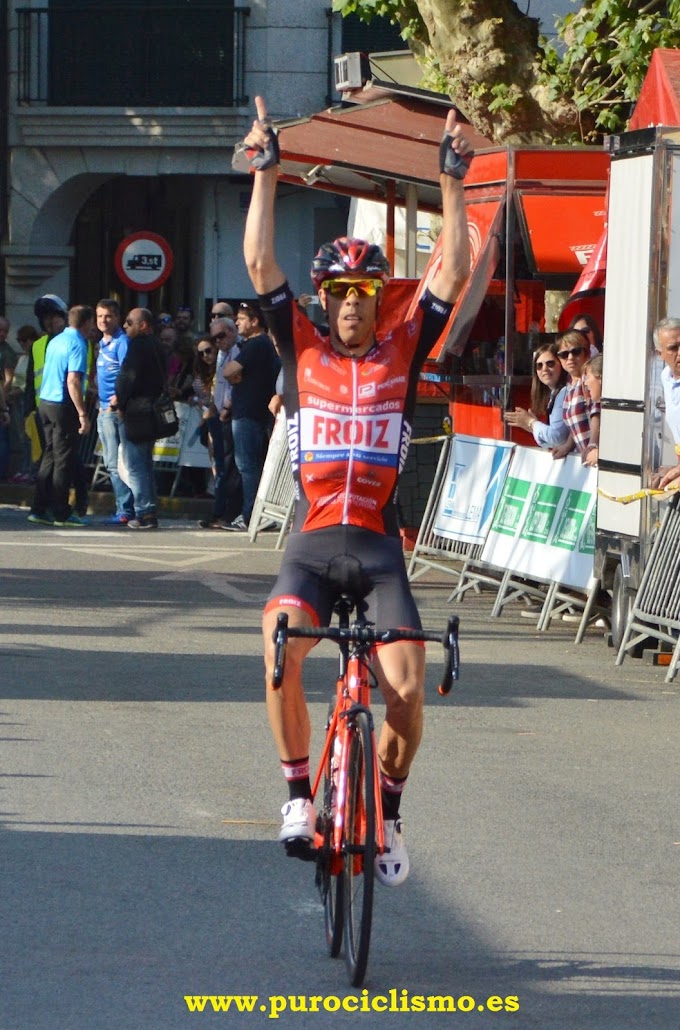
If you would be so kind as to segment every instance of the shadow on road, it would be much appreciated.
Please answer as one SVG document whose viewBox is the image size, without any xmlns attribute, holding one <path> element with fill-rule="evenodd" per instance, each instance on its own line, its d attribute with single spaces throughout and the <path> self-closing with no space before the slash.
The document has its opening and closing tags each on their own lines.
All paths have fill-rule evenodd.
<svg viewBox="0 0 680 1030">
<path fill-rule="evenodd" d="M 104 825 L 95 833 L 6 830 L 0 836 L 3 855 L 5 931 L 1 945 L 3 1027 L 13 1030 L 72 1030 L 76 1028 L 174 1028 L 189 1025 L 184 994 L 258 994 L 258 1007 L 270 995 L 360 995 L 347 988 L 344 965 L 325 956 L 321 913 L 314 894 L 312 866 L 283 858 L 277 845 L 260 840 L 227 840 L 108 832 Z M 611 953 L 587 960 L 577 953 L 501 954 L 455 910 L 443 905 L 414 879 L 397 892 L 378 892 L 372 952 L 367 983 L 368 996 L 406 988 L 410 995 L 469 995 L 478 1003 L 492 996 L 518 995 L 521 1010 L 515 1017 L 466 1012 L 464 1024 L 475 1027 L 520 1026 L 524 1028 L 669 1028 L 677 1026 L 679 986 L 678 955 L 643 955 L 634 960 Z M 453 1026 L 450 1016 L 406 1013 L 362 1013 L 361 1026 Z M 291 1016 L 278 1025 L 321 1026 L 319 1014 Z M 325 1026 L 356 1026 L 358 1016 L 337 1012 Z"/>
</svg>

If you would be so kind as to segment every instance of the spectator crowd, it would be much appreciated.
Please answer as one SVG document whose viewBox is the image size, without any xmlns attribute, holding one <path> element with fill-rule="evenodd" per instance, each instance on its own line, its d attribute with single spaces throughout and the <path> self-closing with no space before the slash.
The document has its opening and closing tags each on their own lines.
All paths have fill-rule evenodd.
<svg viewBox="0 0 680 1030">
<path fill-rule="evenodd" d="M 154 435 L 138 441 L 130 429 L 133 407 L 162 395 L 195 408 L 200 414 L 199 440 L 206 449 L 209 468 L 182 468 L 179 494 L 212 499 L 212 512 L 197 523 L 202 530 L 247 531 L 276 413 L 281 405 L 281 367 L 274 343 L 256 302 L 214 302 L 205 332 L 195 330 L 193 309 L 183 304 L 174 314 L 134 308 L 124 319 L 117 301 L 106 297 L 94 306 L 78 305 L 71 307 L 54 294 L 38 298 L 34 309 L 39 328 L 25 323 L 15 331 L 16 347 L 10 343 L 10 320 L 0 315 L 0 481 L 36 486 L 29 521 L 39 525 L 89 526 L 89 474 L 80 457 L 83 436 L 97 435 L 116 508 L 103 522 L 107 525 L 135 529 L 157 529 L 156 473 L 153 460 Z M 506 412 L 506 422 L 527 432 L 557 459 L 576 451 L 586 465 L 597 465 L 602 377 L 602 334 L 595 320 L 582 313 L 556 341 L 541 346 L 534 352 L 530 408 Z M 662 382 L 676 444 L 680 438 L 674 422 L 675 386 L 680 380 L 677 357 L 680 321 L 666 318 L 655 330 L 654 343 L 667 368 Z M 680 465 L 659 470 L 652 484 L 666 486 L 680 476 Z M 303 311 L 313 298 L 303 295 L 298 302 Z"/>
<path fill-rule="evenodd" d="M 111 526 L 140 530 L 157 528 L 156 474 L 153 459 L 154 443 L 164 432 L 158 429 L 158 410 L 165 402 L 182 402 L 197 410 L 200 442 L 206 449 L 209 468 L 183 468 L 179 493 L 213 499 L 211 516 L 198 522 L 200 529 L 246 532 L 278 404 L 276 386 L 281 364 L 257 303 L 245 300 L 234 309 L 226 300 L 213 303 L 206 331 L 196 331 L 192 308 L 182 304 L 174 314 L 134 308 L 124 316 L 116 299 L 104 298 L 95 305 L 68 305 L 55 294 L 38 298 L 33 309 L 39 327 L 24 324 L 15 331 L 16 348 L 10 343 L 10 321 L 0 315 L 0 481 L 35 485 L 29 520 L 35 525 L 80 527 L 92 524 L 88 516 L 90 475 L 81 458 L 83 440 L 98 437 L 116 508 L 103 522 Z"/>
</svg>

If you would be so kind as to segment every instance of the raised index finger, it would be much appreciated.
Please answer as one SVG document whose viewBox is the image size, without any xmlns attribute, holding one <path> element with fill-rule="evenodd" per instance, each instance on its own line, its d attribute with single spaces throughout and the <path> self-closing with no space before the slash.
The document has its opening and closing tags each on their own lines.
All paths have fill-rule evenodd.
<svg viewBox="0 0 680 1030">
<path fill-rule="evenodd" d="M 266 104 L 264 98 L 260 96 L 255 96 L 255 103 L 257 115 L 257 119 L 261 122 L 264 122 L 268 120 L 268 116 Z"/>
<path fill-rule="evenodd" d="M 446 125 L 446 132 L 450 134 L 458 122 L 457 113 L 455 109 L 450 109 L 447 114 Z"/>
</svg>

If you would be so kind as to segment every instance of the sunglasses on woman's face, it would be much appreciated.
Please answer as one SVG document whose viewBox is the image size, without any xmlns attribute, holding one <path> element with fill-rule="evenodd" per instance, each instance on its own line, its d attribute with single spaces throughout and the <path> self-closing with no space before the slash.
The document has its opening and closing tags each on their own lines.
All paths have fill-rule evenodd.
<svg viewBox="0 0 680 1030">
<path fill-rule="evenodd" d="M 213 349 L 214 348 L 210 347 L 209 348 L 199 349 L 198 352 L 201 356 L 210 355 L 213 353 Z"/>
<path fill-rule="evenodd" d="M 584 326 L 586 327 L 574 327 L 575 330 L 583 335 L 589 335 L 593 331 L 590 327 Z"/>
<path fill-rule="evenodd" d="M 576 358 L 583 353 L 584 349 L 583 347 L 576 347 L 568 350 L 558 351 L 558 358 L 563 361 L 566 361 L 570 357 Z"/>
<path fill-rule="evenodd" d="M 536 370 L 549 369 L 555 367 L 557 363 L 555 359 L 549 359 L 542 362 L 538 360 L 535 364 Z"/>
</svg>

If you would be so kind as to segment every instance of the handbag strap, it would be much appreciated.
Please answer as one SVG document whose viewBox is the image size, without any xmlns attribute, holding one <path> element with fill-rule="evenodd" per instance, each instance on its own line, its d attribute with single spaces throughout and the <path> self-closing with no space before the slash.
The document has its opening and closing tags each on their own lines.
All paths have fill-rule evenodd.
<svg viewBox="0 0 680 1030">
<path fill-rule="evenodd" d="M 159 396 L 160 396 L 167 392 L 167 371 L 163 369 L 163 366 L 160 355 L 160 345 L 157 341 L 155 336 L 152 338 L 153 342 L 154 356 L 156 360 L 163 384 L 161 388 Z"/>
</svg>

